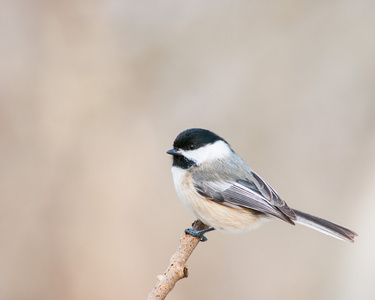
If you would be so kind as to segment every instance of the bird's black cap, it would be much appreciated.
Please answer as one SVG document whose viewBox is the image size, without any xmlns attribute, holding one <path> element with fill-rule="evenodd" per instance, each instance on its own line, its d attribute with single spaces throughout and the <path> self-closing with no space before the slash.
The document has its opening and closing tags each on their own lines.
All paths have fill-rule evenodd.
<svg viewBox="0 0 375 300">
<path fill-rule="evenodd" d="M 220 137 L 216 134 L 208 130 L 199 128 L 191 128 L 193 129 L 188 129 L 180 133 L 176 138 L 172 146 L 176 149 L 190 150 L 197 149 L 206 145 L 215 143 L 217 141 L 223 141 L 227 143 L 224 139 Z"/>
</svg>

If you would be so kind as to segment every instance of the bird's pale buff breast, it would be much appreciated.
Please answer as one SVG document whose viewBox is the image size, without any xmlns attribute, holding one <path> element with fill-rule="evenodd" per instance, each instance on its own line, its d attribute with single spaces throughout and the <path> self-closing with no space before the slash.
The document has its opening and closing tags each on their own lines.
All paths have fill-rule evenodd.
<svg viewBox="0 0 375 300">
<path fill-rule="evenodd" d="M 198 194 L 194 187 L 190 173 L 186 170 L 176 167 L 172 167 L 173 179 L 177 194 L 184 204 L 192 213 L 196 217 L 209 226 L 213 227 L 218 230 L 232 231 L 257 228 L 265 218 L 261 218 L 259 214 L 253 214 L 251 210 L 239 207 L 238 208 L 234 208 L 226 206 L 205 198 Z"/>
</svg>

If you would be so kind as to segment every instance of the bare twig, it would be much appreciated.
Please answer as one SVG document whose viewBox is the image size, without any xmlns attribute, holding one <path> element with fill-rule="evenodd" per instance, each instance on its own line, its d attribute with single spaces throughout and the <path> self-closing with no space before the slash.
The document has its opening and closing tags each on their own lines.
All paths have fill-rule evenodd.
<svg viewBox="0 0 375 300">
<path fill-rule="evenodd" d="M 164 299 L 173 288 L 178 280 L 188 277 L 188 267 L 186 263 L 188 259 L 198 244 L 200 240 L 199 238 L 191 236 L 192 235 L 183 234 L 180 239 L 180 245 L 178 249 L 172 256 L 170 260 L 170 263 L 165 273 L 162 275 L 157 276 L 159 281 L 148 296 L 148 300 L 153 300 L 155 299 L 160 300 Z M 201 230 L 208 228 L 206 225 L 199 220 L 194 222 L 193 227 L 194 229 Z"/>
</svg>

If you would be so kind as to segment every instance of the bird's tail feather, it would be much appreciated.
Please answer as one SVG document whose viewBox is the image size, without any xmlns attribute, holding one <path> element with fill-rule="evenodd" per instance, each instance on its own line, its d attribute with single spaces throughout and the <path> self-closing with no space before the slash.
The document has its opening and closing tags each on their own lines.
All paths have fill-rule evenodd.
<svg viewBox="0 0 375 300">
<path fill-rule="evenodd" d="M 358 235 L 356 233 L 346 228 L 323 219 L 297 210 L 293 209 L 294 213 L 296 214 L 297 218 L 294 222 L 311 228 L 326 234 L 342 240 L 350 242 L 354 242 L 354 238 Z"/>
</svg>

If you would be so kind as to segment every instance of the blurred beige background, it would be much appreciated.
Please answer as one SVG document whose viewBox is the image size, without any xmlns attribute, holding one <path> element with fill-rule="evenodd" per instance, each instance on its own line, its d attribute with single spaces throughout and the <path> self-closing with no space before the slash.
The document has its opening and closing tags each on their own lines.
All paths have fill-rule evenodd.
<svg viewBox="0 0 375 300">
<path fill-rule="evenodd" d="M 347 244 L 300 226 L 294 227 L 280 221 L 268 223 L 257 231 L 232 235 L 215 232 L 208 234 L 209 242 L 199 245 L 189 262 L 190 276 L 177 284 L 169 299 L 375 299 L 375 218 L 375 1 L 369 1 L 115 1 L 9 1 L 3 0 L 0 14 L 0 299 L 28 300 L 97 299 L 145 299 L 156 282 L 156 276 L 164 272 L 184 230 L 194 219 L 178 199 L 174 189 L 170 172 L 171 158 L 165 154 L 180 131 L 192 127 L 208 128 L 227 139 L 236 151 L 283 196 L 291 206 L 349 227 L 360 234 L 355 244 Z"/>
</svg>

